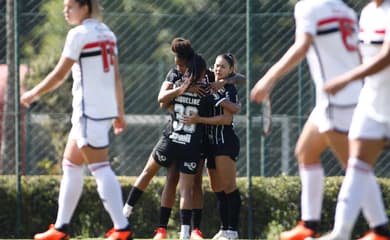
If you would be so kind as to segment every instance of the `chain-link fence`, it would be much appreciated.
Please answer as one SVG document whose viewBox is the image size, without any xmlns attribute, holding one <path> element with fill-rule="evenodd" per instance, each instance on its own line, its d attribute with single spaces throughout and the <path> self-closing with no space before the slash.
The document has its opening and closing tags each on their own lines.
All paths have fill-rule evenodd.
<svg viewBox="0 0 390 240">
<path fill-rule="evenodd" d="M 120 65 L 125 94 L 125 104 L 128 127 L 124 134 L 113 139 L 110 151 L 110 158 L 118 175 L 138 175 L 142 169 L 167 120 L 167 113 L 159 107 L 156 100 L 158 92 L 167 72 L 174 64 L 169 45 L 174 37 L 181 36 L 191 40 L 195 49 L 212 65 L 216 56 L 221 53 L 232 52 L 238 60 L 238 71 L 252 77 L 248 85 L 238 86 L 243 110 L 235 118 L 236 129 L 241 141 L 241 150 L 238 162 L 239 176 L 252 175 L 276 176 L 282 174 L 297 175 L 297 165 L 294 155 L 294 148 L 299 133 L 313 105 L 314 99 L 314 90 L 305 61 L 291 72 L 277 85 L 272 93 L 273 109 L 273 124 L 271 133 L 266 139 L 261 136 L 261 124 L 260 106 L 253 104 L 247 109 L 247 87 L 253 85 L 277 59 L 281 57 L 294 40 L 294 30 L 293 7 L 296 1 L 255 0 L 251 1 L 225 0 L 103 0 L 105 21 L 117 35 L 119 41 Z M 29 109 L 22 113 L 20 146 L 21 172 L 26 175 L 41 174 L 59 174 L 62 153 L 70 125 L 71 99 L 71 78 L 64 85 L 53 93 L 46 96 Z M 62 11 L 63 1 L 19 0 L 19 44 L 21 79 L 24 87 L 29 88 L 41 80 L 55 65 L 61 53 L 68 27 L 64 21 Z M 0 56 L 1 98 L 6 99 L 5 89 L 7 68 L 6 53 L 12 49 L 6 49 L 6 0 L 0 0 Z M 5 156 L 6 151 L 15 151 L 14 127 L 2 124 L 3 140 L 9 141 L 13 144 L 2 143 L 2 156 L 0 162 L 0 169 L 3 174 L 15 174 L 15 158 Z M 330 151 L 322 155 L 327 175 L 338 175 L 342 171 Z M 387 151 L 377 165 L 377 175 L 387 177 L 390 167 L 386 161 Z M 11 122 L 16 118 L 13 111 L 2 112 L 3 122 Z M 347 1 L 359 12 L 367 0 Z M 252 118 L 251 130 L 247 131 L 247 112 L 249 108 Z"/>
</svg>

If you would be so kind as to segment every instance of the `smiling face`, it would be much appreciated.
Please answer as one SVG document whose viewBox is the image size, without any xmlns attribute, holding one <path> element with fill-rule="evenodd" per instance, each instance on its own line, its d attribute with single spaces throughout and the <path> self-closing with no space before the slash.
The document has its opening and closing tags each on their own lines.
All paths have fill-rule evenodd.
<svg viewBox="0 0 390 240">
<path fill-rule="evenodd" d="M 218 80 L 223 79 L 227 77 L 234 71 L 234 67 L 230 65 L 224 57 L 220 56 L 219 55 L 216 59 L 214 66 L 214 73 L 217 81 Z"/>
<path fill-rule="evenodd" d="M 80 3 L 75 0 L 64 0 L 64 11 L 63 9 L 65 20 L 71 25 L 78 25 L 82 23 L 82 21 L 89 17 L 88 5 L 85 5 L 81 6 Z"/>
</svg>

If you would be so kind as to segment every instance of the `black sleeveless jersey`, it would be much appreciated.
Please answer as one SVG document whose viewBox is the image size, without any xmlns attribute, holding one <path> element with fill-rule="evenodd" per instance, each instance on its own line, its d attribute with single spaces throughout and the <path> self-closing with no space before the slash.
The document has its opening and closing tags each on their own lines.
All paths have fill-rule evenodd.
<svg viewBox="0 0 390 240">
<path fill-rule="evenodd" d="M 212 95 L 214 96 L 213 106 L 209 108 L 208 116 L 212 117 L 222 115 L 224 114 L 224 109 L 218 104 L 225 99 L 238 104 L 238 96 L 236 87 L 232 84 L 226 84 L 225 86 Z M 222 144 L 226 141 L 223 139 L 226 139 L 232 135 L 235 135 L 233 128 L 233 123 L 228 125 L 207 125 L 206 129 L 208 137 L 210 143 L 215 144 Z"/>
</svg>

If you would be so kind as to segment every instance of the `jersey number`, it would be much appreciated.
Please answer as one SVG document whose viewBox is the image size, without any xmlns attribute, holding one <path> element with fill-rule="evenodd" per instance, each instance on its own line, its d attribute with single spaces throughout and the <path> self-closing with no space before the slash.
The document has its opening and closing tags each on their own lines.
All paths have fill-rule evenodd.
<svg viewBox="0 0 390 240">
<path fill-rule="evenodd" d="M 103 68 L 104 72 L 109 72 L 110 68 L 110 65 L 113 65 L 113 54 L 114 50 L 113 45 L 110 41 L 103 41 L 105 42 L 101 42 L 100 45 L 102 53 Z M 109 51 L 108 52 L 107 47 L 109 47 Z"/>
<path fill-rule="evenodd" d="M 340 18 L 339 21 L 339 26 L 343 43 L 347 50 L 348 51 L 352 52 L 357 50 L 357 38 L 353 38 L 357 35 L 355 27 L 356 29 L 355 23 L 353 20 L 346 18 Z"/>
<path fill-rule="evenodd" d="M 198 109 L 196 107 L 192 106 L 185 106 L 182 104 L 177 104 L 177 102 L 174 106 L 174 110 L 176 118 L 177 119 L 173 121 L 173 127 L 174 131 L 180 131 L 182 130 L 187 133 L 194 133 L 196 128 L 196 125 L 194 124 L 184 124 L 184 123 L 180 121 L 183 117 L 184 115 L 189 116 L 192 114 L 196 114 L 198 113 Z"/>
</svg>

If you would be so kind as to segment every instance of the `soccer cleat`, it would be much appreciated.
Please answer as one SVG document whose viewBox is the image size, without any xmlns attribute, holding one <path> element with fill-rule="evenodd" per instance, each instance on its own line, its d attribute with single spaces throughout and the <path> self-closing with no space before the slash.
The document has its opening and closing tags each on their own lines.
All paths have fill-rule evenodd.
<svg viewBox="0 0 390 240">
<path fill-rule="evenodd" d="M 227 230 L 224 230 L 220 229 L 214 236 L 212 239 L 213 240 L 219 239 L 220 238 L 225 235 Z"/>
<path fill-rule="evenodd" d="M 310 237 L 305 238 L 305 240 L 348 240 L 349 238 L 344 236 L 340 236 L 333 233 L 330 233 L 318 238 Z"/>
<path fill-rule="evenodd" d="M 319 237 L 319 234 L 314 231 L 311 229 L 304 226 L 304 222 L 302 221 L 300 221 L 297 226 L 290 230 L 282 232 L 280 235 L 280 240 L 305 240 L 305 238 L 309 238 L 310 237 L 314 238 Z"/>
<path fill-rule="evenodd" d="M 131 215 L 133 207 L 126 203 L 125 204 L 122 211 L 123 211 L 123 215 L 127 218 Z"/>
<path fill-rule="evenodd" d="M 132 240 L 132 232 L 129 230 L 128 229 L 124 230 L 117 230 L 113 228 L 109 230 L 105 235 L 106 238 L 104 239 L 111 240 Z"/>
<path fill-rule="evenodd" d="M 364 237 L 357 239 L 360 240 L 390 240 L 390 238 L 385 236 L 380 235 L 374 232 L 374 231 L 370 231 L 363 236 Z"/>
<path fill-rule="evenodd" d="M 155 234 L 153 238 L 153 239 L 157 240 L 158 239 L 167 239 L 167 229 L 162 227 L 158 228 L 155 230 Z"/>
<path fill-rule="evenodd" d="M 46 232 L 40 233 L 34 235 L 34 240 L 69 240 L 70 238 L 70 236 L 66 233 L 60 231 L 54 228 L 54 224 L 50 224 L 49 228 Z"/>
<path fill-rule="evenodd" d="M 199 230 L 201 229 L 196 228 L 194 229 L 193 229 L 190 236 L 190 240 L 199 240 L 203 239 L 203 235 L 201 231 Z"/>
</svg>

